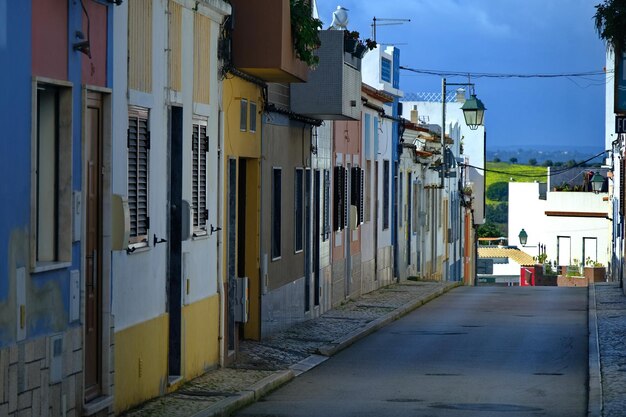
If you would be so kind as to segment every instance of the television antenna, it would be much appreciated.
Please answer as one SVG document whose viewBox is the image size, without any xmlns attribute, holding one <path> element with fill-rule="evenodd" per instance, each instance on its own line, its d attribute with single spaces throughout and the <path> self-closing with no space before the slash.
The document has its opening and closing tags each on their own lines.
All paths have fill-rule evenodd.
<svg viewBox="0 0 626 417">
<path fill-rule="evenodd" d="M 381 18 L 373 17 L 373 21 L 371 25 L 372 29 L 372 40 L 376 41 L 377 26 L 399 25 L 411 21 L 410 19 L 403 19 L 385 18 Z M 383 23 L 376 23 L 381 22 Z"/>
</svg>

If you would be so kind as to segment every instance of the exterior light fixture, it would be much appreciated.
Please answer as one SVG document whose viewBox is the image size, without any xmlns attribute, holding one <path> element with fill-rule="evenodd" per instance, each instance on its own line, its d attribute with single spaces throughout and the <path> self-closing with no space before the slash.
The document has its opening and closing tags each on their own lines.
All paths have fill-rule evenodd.
<svg viewBox="0 0 626 417">
<path fill-rule="evenodd" d="M 525 246 L 527 242 L 528 236 L 528 235 L 524 229 L 522 228 L 518 236 L 521 244 L 523 246 Z"/>
<path fill-rule="evenodd" d="M 484 113 L 486 109 L 484 105 L 481 100 L 477 98 L 475 94 L 471 94 L 470 98 L 466 100 L 461 109 L 463 112 L 466 123 L 471 130 L 476 130 L 480 126 L 484 125 Z"/>
<path fill-rule="evenodd" d="M 595 173 L 592 178 L 591 180 L 591 184 L 593 192 L 597 194 L 598 193 L 602 190 L 602 187 L 604 183 L 604 178 L 601 174 L 597 173 Z"/>
</svg>

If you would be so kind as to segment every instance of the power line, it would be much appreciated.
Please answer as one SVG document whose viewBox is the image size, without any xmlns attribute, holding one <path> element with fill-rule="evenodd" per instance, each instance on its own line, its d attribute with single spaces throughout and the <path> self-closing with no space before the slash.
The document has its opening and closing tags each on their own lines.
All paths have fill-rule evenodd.
<svg viewBox="0 0 626 417">
<path fill-rule="evenodd" d="M 514 173 L 505 171 L 490 169 L 485 168 L 476 166 L 469 164 L 464 164 L 464 166 L 469 167 L 480 170 L 486 172 L 490 172 L 508 175 L 513 175 L 521 177 L 534 178 L 543 178 L 549 176 L 555 176 L 573 169 L 580 167 L 590 161 L 597 158 L 606 153 L 611 151 L 609 150 L 605 150 L 585 160 L 568 167 L 562 169 L 551 171 L 550 174 L 532 174 Z"/>
<path fill-rule="evenodd" d="M 452 77 L 456 76 L 461 77 L 482 78 L 520 78 L 524 79 L 533 78 L 555 78 L 586 77 L 604 75 L 615 72 L 612 70 L 607 70 L 564 73 L 529 73 L 525 74 L 515 73 L 497 73 L 475 72 L 446 71 L 444 70 L 418 69 L 402 66 L 400 66 L 400 69 L 418 74 L 429 75 L 445 76 Z"/>
</svg>

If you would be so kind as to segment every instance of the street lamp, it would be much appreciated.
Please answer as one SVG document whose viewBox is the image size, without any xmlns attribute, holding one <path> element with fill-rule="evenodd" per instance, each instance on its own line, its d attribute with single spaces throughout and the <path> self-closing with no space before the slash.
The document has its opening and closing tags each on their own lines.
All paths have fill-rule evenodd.
<svg viewBox="0 0 626 417">
<path fill-rule="evenodd" d="M 484 112 L 486 109 L 482 101 L 478 99 L 473 91 L 474 83 L 447 83 L 446 78 L 442 78 L 442 115 L 441 138 L 442 171 L 441 172 L 441 188 L 443 189 L 445 185 L 445 175 L 447 170 L 446 155 L 445 133 L 446 117 L 446 106 L 447 86 L 469 86 L 473 89 L 469 99 L 467 99 L 461 108 L 463 112 L 466 123 L 471 130 L 475 130 L 476 129 L 484 124 Z"/>
<path fill-rule="evenodd" d="M 461 109 L 463 112 L 466 123 L 471 130 L 476 130 L 480 126 L 484 125 L 484 113 L 486 109 L 484 105 L 481 100 L 477 98 L 475 94 L 471 94 L 470 99 L 466 100 Z"/>
<path fill-rule="evenodd" d="M 604 183 L 604 178 L 601 174 L 597 173 L 595 173 L 592 178 L 591 180 L 591 184 L 593 192 L 597 194 L 598 193 L 602 190 L 602 187 Z"/>
<path fill-rule="evenodd" d="M 524 229 L 522 228 L 518 236 L 521 244 L 523 246 L 525 246 L 527 242 L 528 236 L 528 235 Z"/>
</svg>

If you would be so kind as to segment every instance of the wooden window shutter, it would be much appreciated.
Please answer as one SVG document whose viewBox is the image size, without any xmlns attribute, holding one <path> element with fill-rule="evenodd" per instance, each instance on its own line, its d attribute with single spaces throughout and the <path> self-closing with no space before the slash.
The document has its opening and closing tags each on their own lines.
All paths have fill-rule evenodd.
<svg viewBox="0 0 626 417">
<path fill-rule="evenodd" d="M 624 172 L 626 169 L 626 162 L 623 158 L 620 160 L 619 175 L 619 214 L 624 217 L 624 206 L 626 203 L 626 190 L 623 189 L 626 184 L 626 172 Z"/>
<path fill-rule="evenodd" d="M 364 183 L 365 177 L 363 168 L 359 168 L 359 178 L 360 180 L 359 189 L 358 212 L 359 224 L 363 224 L 364 222 Z"/>
<path fill-rule="evenodd" d="M 206 190 L 207 184 L 207 155 L 208 149 L 207 126 L 203 122 L 197 121 L 193 124 L 192 145 L 192 155 L 193 159 L 192 168 L 192 205 L 194 213 L 193 223 L 196 230 L 206 230 L 208 216 L 207 203 L 207 194 Z"/>
<path fill-rule="evenodd" d="M 149 165 L 150 133 L 148 129 L 148 112 L 144 109 L 131 109 L 129 112 L 129 120 L 127 140 L 128 152 L 128 197 L 130 216 L 130 231 L 131 243 L 136 243 L 143 240 L 142 237 L 146 237 L 150 226 L 148 209 L 149 203 L 148 199 Z"/>
<path fill-rule="evenodd" d="M 349 205 L 348 186 L 349 176 L 347 168 L 341 167 L 343 175 L 343 186 L 342 193 L 344 197 L 343 200 L 343 227 L 349 228 Z"/>
<path fill-rule="evenodd" d="M 333 228 L 335 231 L 342 230 L 343 226 L 343 217 L 342 213 L 343 207 L 343 185 L 342 167 L 336 166 L 334 169 L 334 176 L 333 180 L 334 184 L 334 205 Z"/>
<path fill-rule="evenodd" d="M 324 195 L 323 218 L 323 239 L 324 241 L 328 239 L 330 232 L 330 213 L 329 215 L 330 207 L 330 174 L 329 170 L 324 170 Z"/>
</svg>

